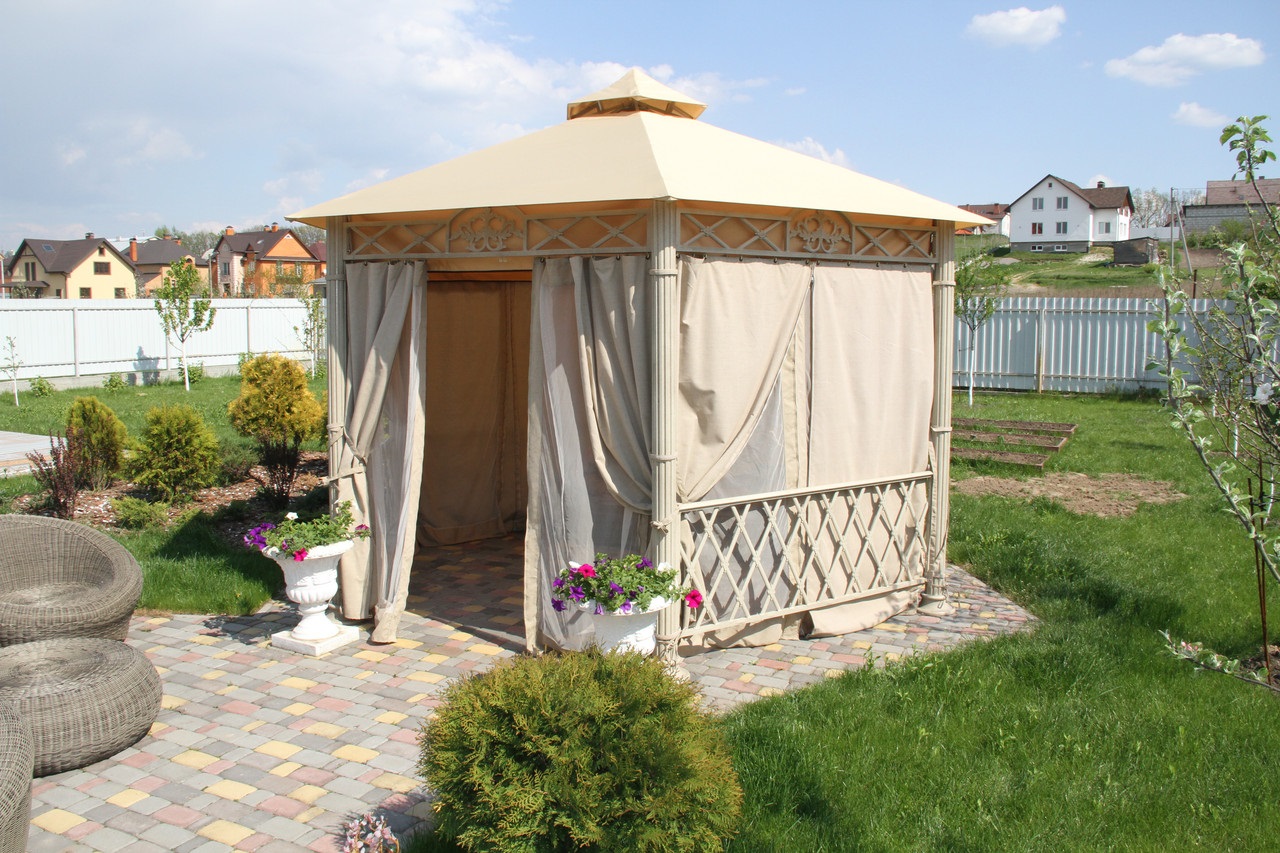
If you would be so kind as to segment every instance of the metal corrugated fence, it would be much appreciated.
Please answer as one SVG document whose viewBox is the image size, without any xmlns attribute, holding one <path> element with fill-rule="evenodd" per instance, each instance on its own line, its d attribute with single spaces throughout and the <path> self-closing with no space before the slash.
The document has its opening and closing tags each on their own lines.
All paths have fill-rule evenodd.
<svg viewBox="0 0 1280 853">
<path fill-rule="evenodd" d="M 1147 331 L 1147 323 L 1159 315 L 1161 301 L 1152 299 L 1015 297 L 1002 300 L 995 314 L 976 333 L 974 388 L 1084 392 L 1131 391 L 1164 387 L 1165 381 L 1158 370 L 1148 369 L 1148 363 L 1163 360 L 1164 348 L 1160 335 Z M 968 327 L 957 320 L 953 386 L 967 389 L 969 382 L 970 335 Z M 1202 299 L 1189 302 L 1189 310 L 1205 312 L 1214 302 Z"/>
<path fill-rule="evenodd" d="M 21 363 L 18 379 L 67 377 L 118 373 L 135 374 L 144 377 L 179 367 L 180 352 L 167 343 L 152 300 L 0 300 L 0 368 L 4 363 L 6 337 L 14 338 Z M 242 353 L 281 353 L 304 361 L 309 353 L 294 329 L 303 325 L 306 311 L 304 302 L 294 299 L 215 299 L 216 317 L 210 331 L 194 334 L 187 342 L 187 359 L 211 367 L 236 366 Z"/>
</svg>

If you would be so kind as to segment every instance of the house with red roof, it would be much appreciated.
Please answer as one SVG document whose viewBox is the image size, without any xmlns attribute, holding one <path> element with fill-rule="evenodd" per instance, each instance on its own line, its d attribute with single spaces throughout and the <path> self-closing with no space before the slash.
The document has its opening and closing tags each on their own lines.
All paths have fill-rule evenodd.
<svg viewBox="0 0 1280 853">
<path fill-rule="evenodd" d="M 230 225 L 214 247 L 210 260 L 210 278 L 215 296 L 274 296 L 303 294 L 283 292 L 297 285 L 307 285 L 323 277 L 322 264 L 291 229 L 280 229 L 276 222 L 261 231 L 236 232 Z"/>
</svg>

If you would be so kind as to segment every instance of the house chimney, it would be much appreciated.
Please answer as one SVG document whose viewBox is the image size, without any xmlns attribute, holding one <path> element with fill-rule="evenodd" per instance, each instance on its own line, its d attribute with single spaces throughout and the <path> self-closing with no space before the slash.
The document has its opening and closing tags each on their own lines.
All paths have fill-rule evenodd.
<svg viewBox="0 0 1280 853">
<path fill-rule="evenodd" d="M 235 233 L 235 229 L 231 226 L 225 226 L 225 236 L 233 236 Z"/>
<path fill-rule="evenodd" d="M 270 229 L 271 232 L 277 232 L 279 227 L 277 222 L 273 222 Z"/>
<path fill-rule="evenodd" d="M 86 232 L 85 235 L 85 239 L 94 239 L 95 236 L 93 232 Z"/>
<path fill-rule="evenodd" d="M 136 237 L 131 237 L 129 244 L 129 255 L 130 259 L 133 263 L 137 263 L 138 259 L 138 253 L 137 251 L 138 245 Z"/>
<path fill-rule="evenodd" d="M 1101 180 L 1097 181 L 1097 188 L 1105 188 L 1105 182 Z"/>
</svg>

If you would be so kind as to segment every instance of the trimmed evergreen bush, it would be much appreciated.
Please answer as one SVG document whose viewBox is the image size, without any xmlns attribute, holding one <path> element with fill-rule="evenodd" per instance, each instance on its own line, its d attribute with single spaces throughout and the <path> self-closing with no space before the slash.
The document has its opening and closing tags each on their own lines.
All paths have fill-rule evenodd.
<svg viewBox="0 0 1280 853">
<path fill-rule="evenodd" d="M 117 524 L 124 529 L 145 529 L 165 526 L 168 520 L 169 503 L 152 503 L 136 498 L 123 496 L 112 500 L 116 515 Z"/>
<path fill-rule="evenodd" d="M 123 451 L 127 444 L 128 438 L 126 427 L 113 410 L 95 397 L 79 397 L 74 400 L 68 415 L 67 429 L 78 431 L 80 438 L 80 467 L 77 473 L 77 483 L 79 487 L 94 490 L 102 489 L 109 486 L 121 468 Z"/>
<path fill-rule="evenodd" d="M 319 436 L 324 426 L 324 411 L 308 387 L 306 373 L 299 364 L 283 356 L 270 354 L 256 357 L 244 363 L 241 370 L 242 380 L 240 396 L 228 405 L 230 423 L 240 434 L 251 438 L 257 443 L 259 461 L 266 470 L 265 492 L 279 506 L 286 505 L 298 470 L 302 442 Z"/>
<path fill-rule="evenodd" d="M 154 491 L 167 501 L 189 497 L 195 490 L 214 484 L 219 471 L 218 443 L 215 436 L 195 409 L 183 403 L 152 408 L 146 415 L 141 447 L 133 462 L 133 481 Z"/>
<path fill-rule="evenodd" d="M 254 465 L 257 464 L 257 452 L 252 448 L 236 442 L 221 446 L 219 453 L 220 457 L 220 472 L 219 479 L 222 485 L 231 485 L 242 482 L 250 476 Z"/>
<path fill-rule="evenodd" d="M 632 654 L 605 654 L 595 649 L 584 652 L 557 653 L 506 660 L 490 671 L 464 679 L 447 688 L 444 703 L 422 729 L 419 769 L 436 795 L 440 831 L 468 850 L 541 851 L 584 849 L 718 851 L 737 829 L 742 795 L 723 735 L 715 722 L 698 710 L 696 688 L 670 676 L 659 659 Z"/>
</svg>

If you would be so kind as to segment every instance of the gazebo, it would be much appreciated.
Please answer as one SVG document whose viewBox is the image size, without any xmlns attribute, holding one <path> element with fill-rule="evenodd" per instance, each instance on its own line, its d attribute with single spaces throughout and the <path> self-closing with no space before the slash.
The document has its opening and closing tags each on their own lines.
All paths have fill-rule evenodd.
<svg viewBox="0 0 1280 853">
<path fill-rule="evenodd" d="M 706 596 L 703 608 L 664 610 L 658 628 L 660 653 L 673 660 L 679 643 L 762 643 L 796 631 L 817 635 L 857 631 L 914 605 L 945 611 L 955 228 L 986 222 L 975 214 L 822 161 L 708 125 L 698 119 L 705 106 L 633 69 L 613 85 L 569 104 L 566 122 L 306 209 L 289 218 L 326 228 L 329 260 L 329 458 L 333 500 L 349 500 L 374 531 L 341 564 L 341 611 L 349 619 L 374 619 L 373 640 L 394 641 L 416 549 L 524 531 L 524 623 L 527 648 L 579 647 L 591 640 L 589 620 L 550 608 L 549 581 L 567 560 L 634 552 L 673 565 Z"/>
</svg>

